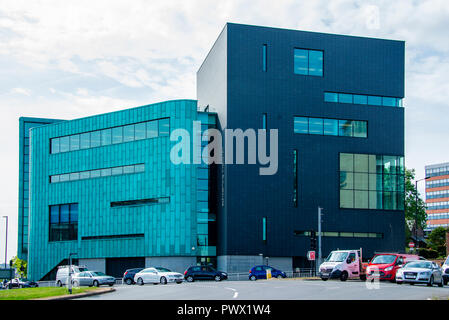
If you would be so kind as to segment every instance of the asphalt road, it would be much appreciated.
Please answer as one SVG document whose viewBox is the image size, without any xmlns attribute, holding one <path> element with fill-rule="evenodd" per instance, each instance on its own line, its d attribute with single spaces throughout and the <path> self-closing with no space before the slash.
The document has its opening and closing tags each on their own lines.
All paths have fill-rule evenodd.
<svg viewBox="0 0 449 320">
<path fill-rule="evenodd" d="M 447 299 L 449 295 L 449 285 L 442 288 L 435 286 L 430 288 L 425 285 L 394 284 L 381 282 L 377 288 L 368 289 L 366 282 L 356 281 L 330 281 L 312 280 L 270 279 L 272 280 L 244 281 L 200 282 L 176 284 L 158 285 L 149 284 L 142 286 L 115 285 L 116 291 L 102 295 L 83 298 L 83 300 L 423 300 L 435 298 L 442 298 Z"/>
</svg>

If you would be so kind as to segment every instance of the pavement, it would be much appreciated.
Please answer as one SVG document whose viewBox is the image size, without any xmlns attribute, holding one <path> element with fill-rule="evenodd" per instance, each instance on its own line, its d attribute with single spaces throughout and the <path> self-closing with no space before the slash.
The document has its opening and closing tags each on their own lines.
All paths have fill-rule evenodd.
<svg viewBox="0 0 449 320">
<path fill-rule="evenodd" d="M 373 283 L 350 280 L 343 282 L 336 280 L 323 281 L 317 280 L 271 279 L 272 280 L 242 281 L 223 281 L 219 282 L 209 281 L 198 281 L 191 283 L 158 285 L 148 284 L 143 286 L 131 285 L 114 285 L 115 291 L 107 294 L 81 298 L 76 300 L 417 300 L 440 299 L 449 299 L 449 285 L 442 288 L 436 286 L 430 287 L 419 284 L 412 285 L 406 284 L 399 285 L 387 282 Z"/>
</svg>

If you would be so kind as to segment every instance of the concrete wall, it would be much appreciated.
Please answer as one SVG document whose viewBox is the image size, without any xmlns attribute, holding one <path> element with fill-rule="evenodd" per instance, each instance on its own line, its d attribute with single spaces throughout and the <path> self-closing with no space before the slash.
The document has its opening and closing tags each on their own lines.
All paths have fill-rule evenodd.
<svg viewBox="0 0 449 320">
<path fill-rule="evenodd" d="M 292 262 L 292 257 L 269 257 L 268 260 L 268 265 L 275 268 L 285 272 L 291 272 L 293 271 Z M 264 260 L 264 265 L 266 262 L 266 257 Z"/>
<path fill-rule="evenodd" d="M 217 269 L 224 272 L 231 273 L 248 273 L 249 270 L 256 265 L 264 264 L 263 261 L 264 261 L 263 257 L 258 255 L 254 256 L 226 255 L 222 256 L 217 256 Z"/>
<path fill-rule="evenodd" d="M 189 266 L 196 265 L 196 257 L 145 257 L 145 268 L 152 267 L 164 267 L 172 271 L 182 273 L 186 270 Z"/>
<path fill-rule="evenodd" d="M 81 266 L 85 266 L 90 270 L 95 271 L 99 271 L 105 273 L 106 273 L 106 259 L 102 258 L 96 258 L 92 259 L 79 259 L 79 265 Z"/>
</svg>

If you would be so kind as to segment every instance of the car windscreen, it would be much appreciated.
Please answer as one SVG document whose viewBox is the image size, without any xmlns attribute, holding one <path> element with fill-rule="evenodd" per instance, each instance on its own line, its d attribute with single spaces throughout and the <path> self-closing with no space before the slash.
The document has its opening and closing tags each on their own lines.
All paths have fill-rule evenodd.
<svg viewBox="0 0 449 320">
<path fill-rule="evenodd" d="M 82 267 L 78 268 L 79 270 L 79 272 L 87 271 L 89 269 Z"/>
<path fill-rule="evenodd" d="M 348 253 L 346 252 L 331 252 L 331 254 L 327 257 L 325 261 L 328 262 L 341 262 L 345 260 L 348 255 Z"/>
<path fill-rule="evenodd" d="M 94 276 L 107 276 L 102 272 L 92 272 L 90 273 Z"/>
<path fill-rule="evenodd" d="M 159 272 L 170 272 L 172 271 L 166 268 L 160 267 L 156 267 L 155 269 Z"/>
<path fill-rule="evenodd" d="M 432 262 L 428 261 L 412 261 L 414 262 L 410 262 L 405 265 L 405 268 L 419 268 L 432 269 Z"/>
<path fill-rule="evenodd" d="M 377 255 L 372 259 L 371 264 L 390 264 L 394 262 L 396 258 L 396 256 L 394 255 Z"/>
<path fill-rule="evenodd" d="M 449 255 L 445 262 L 446 265 L 449 265 Z"/>
</svg>

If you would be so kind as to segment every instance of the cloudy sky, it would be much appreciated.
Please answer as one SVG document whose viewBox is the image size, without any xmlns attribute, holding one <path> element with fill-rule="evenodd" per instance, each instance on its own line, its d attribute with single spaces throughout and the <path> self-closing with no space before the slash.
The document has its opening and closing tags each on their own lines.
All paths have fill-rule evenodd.
<svg viewBox="0 0 449 320">
<path fill-rule="evenodd" d="M 418 169 L 418 177 L 424 177 L 424 165 L 449 161 L 448 133 L 449 69 L 449 3 L 444 0 L 414 1 L 355 1 L 337 0 L 333 1 L 265 0 L 256 1 L 230 0 L 223 1 L 203 0 L 126 0 L 50 1 L 0 0 L 0 117 L 2 121 L 0 128 L 0 177 L 0 216 L 8 215 L 10 219 L 8 256 L 16 255 L 17 245 L 18 154 L 18 117 L 28 116 L 70 119 L 176 98 L 196 98 L 196 72 L 225 23 L 230 22 L 323 32 L 404 40 L 406 45 L 406 166 Z M 4 260 L 4 218 L 0 222 L 0 261 Z"/>
</svg>

